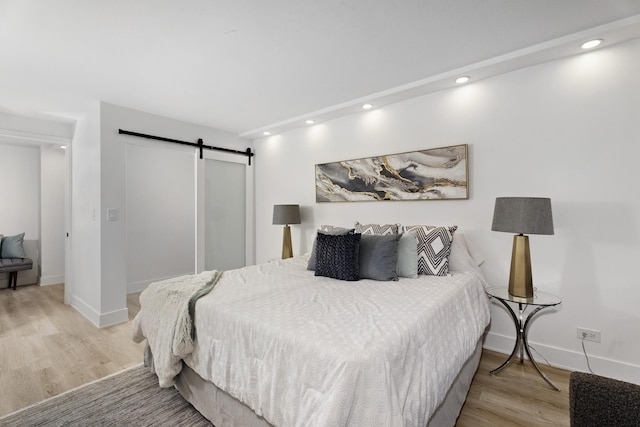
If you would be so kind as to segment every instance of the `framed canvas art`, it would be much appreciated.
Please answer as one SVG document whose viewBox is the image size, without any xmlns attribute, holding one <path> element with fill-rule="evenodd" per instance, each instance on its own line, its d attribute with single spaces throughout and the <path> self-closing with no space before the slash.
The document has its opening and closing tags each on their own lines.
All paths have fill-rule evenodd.
<svg viewBox="0 0 640 427">
<path fill-rule="evenodd" d="M 316 202 L 373 201 L 416 200 L 441 200 L 468 199 L 468 144 L 459 145 L 421 150 L 417 151 L 321 164 L 315 165 Z"/>
</svg>

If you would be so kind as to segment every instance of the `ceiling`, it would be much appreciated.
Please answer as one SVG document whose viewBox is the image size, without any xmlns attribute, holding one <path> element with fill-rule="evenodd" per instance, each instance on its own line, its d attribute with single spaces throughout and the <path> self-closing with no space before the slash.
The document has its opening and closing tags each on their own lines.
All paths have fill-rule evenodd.
<svg viewBox="0 0 640 427">
<path fill-rule="evenodd" d="M 451 77 L 464 72 L 474 80 L 573 53 L 578 43 L 593 35 L 606 34 L 604 45 L 640 36 L 640 1 L 636 0 L 350 0 L 37 0 L 0 0 L 0 72 L 4 80 L 24 88 L 26 103 L 37 109 L 39 93 L 96 99 L 140 110 L 234 132 L 252 139 L 266 130 L 280 131 L 303 124 L 304 118 L 326 119 L 352 111 L 367 100 L 378 106 L 452 85 Z M 13 105 L 4 105 L 0 95 L 0 108 L 11 109 Z"/>
</svg>

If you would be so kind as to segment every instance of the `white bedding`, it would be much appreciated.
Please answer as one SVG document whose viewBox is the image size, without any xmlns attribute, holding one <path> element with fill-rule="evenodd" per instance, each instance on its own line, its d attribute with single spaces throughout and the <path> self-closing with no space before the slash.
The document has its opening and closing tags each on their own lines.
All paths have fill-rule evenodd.
<svg viewBox="0 0 640 427">
<path fill-rule="evenodd" d="M 247 405 L 275 426 L 424 426 L 443 398 L 461 367 L 473 351 L 489 320 L 488 304 L 481 278 L 476 271 L 453 272 L 450 277 L 423 276 L 392 282 L 365 280 L 350 282 L 318 277 L 306 269 L 307 259 L 305 256 L 225 272 L 214 290 L 197 302 L 195 311 L 196 343 L 193 353 L 184 361 L 202 377 Z"/>
</svg>

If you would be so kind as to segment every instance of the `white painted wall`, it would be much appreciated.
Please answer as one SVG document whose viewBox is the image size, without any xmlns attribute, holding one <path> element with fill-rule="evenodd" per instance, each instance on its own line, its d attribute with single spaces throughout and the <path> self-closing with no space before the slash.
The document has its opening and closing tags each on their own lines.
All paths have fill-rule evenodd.
<svg viewBox="0 0 640 427">
<path fill-rule="evenodd" d="M 40 150 L 38 146 L 28 146 L 4 145 L 0 144 L 0 181 L 2 188 L 0 202 L 2 206 L 0 210 L 0 234 L 8 236 L 25 232 L 25 239 L 38 240 L 40 232 L 39 222 L 40 170 Z"/>
<path fill-rule="evenodd" d="M 512 235 L 490 231 L 495 198 L 501 196 L 532 196 L 551 197 L 556 235 L 530 237 L 535 286 L 563 297 L 560 309 L 537 317 L 528 335 L 533 346 L 555 365 L 586 371 L 586 364 L 576 333 L 577 326 L 601 330 L 603 342 L 585 344 L 595 373 L 640 383 L 640 342 L 637 331 L 640 326 L 640 281 L 635 264 L 640 257 L 640 231 L 638 225 L 640 202 L 638 195 L 640 145 L 637 140 L 640 130 L 640 39 L 437 93 L 256 141 L 256 226 L 258 263 L 280 255 L 282 229 L 271 224 L 273 204 L 300 203 L 303 224 L 292 227 L 295 254 L 309 250 L 315 228 L 322 224 L 351 225 L 354 221 L 458 225 L 481 251 L 486 259 L 483 268 L 491 285 L 507 285 Z M 464 201 L 379 202 L 315 204 L 314 164 L 465 143 L 469 145 L 471 199 Z M 512 349 L 513 323 L 504 309 L 492 303 L 492 324 L 484 346 L 508 353 Z"/>
<path fill-rule="evenodd" d="M 40 285 L 46 285 L 65 283 L 65 193 L 66 167 L 65 151 L 57 146 L 42 146 L 40 150 L 40 260 Z"/>
<path fill-rule="evenodd" d="M 0 193 L 0 233 L 7 237 L 25 232 L 25 249 L 27 256 L 33 259 L 34 265 L 32 269 L 18 274 L 18 285 L 38 283 L 39 246 L 40 192 L 40 159 L 38 146 L 12 145 L 6 145 L 0 144 L 0 182 L 2 186 Z M 9 273 L 1 273 L 0 278 L 0 289 L 8 286 Z"/>
<path fill-rule="evenodd" d="M 94 101 L 74 103 L 71 113 L 64 113 L 65 116 L 74 118 L 77 122 L 72 143 L 67 150 L 71 149 L 71 216 L 66 220 L 70 233 L 69 250 L 66 256 L 71 258 L 67 264 L 71 271 L 65 274 L 65 299 L 76 309 L 96 325 L 101 325 L 102 314 L 101 303 L 101 266 L 100 199 L 100 128 L 99 103 Z M 57 108 L 62 108 L 55 100 L 50 100 Z"/>
</svg>

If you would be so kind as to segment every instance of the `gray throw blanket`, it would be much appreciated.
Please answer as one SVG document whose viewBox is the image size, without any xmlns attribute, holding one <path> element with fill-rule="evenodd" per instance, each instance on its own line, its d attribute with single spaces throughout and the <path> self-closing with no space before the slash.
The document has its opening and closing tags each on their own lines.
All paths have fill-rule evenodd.
<svg viewBox="0 0 640 427">
<path fill-rule="evenodd" d="M 145 338 L 153 354 L 155 371 L 158 376 L 160 387 L 171 387 L 174 383 L 175 376 L 179 374 L 182 368 L 182 359 L 193 351 L 195 330 L 194 331 L 193 317 L 197 300 L 211 291 L 221 277 L 222 272 L 216 271 L 206 271 L 195 275 L 188 275 L 152 283 L 140 296 L 141 309 L 133 322 L 132 337 L 135 342 L 142 342 Z"/>
</svg>

